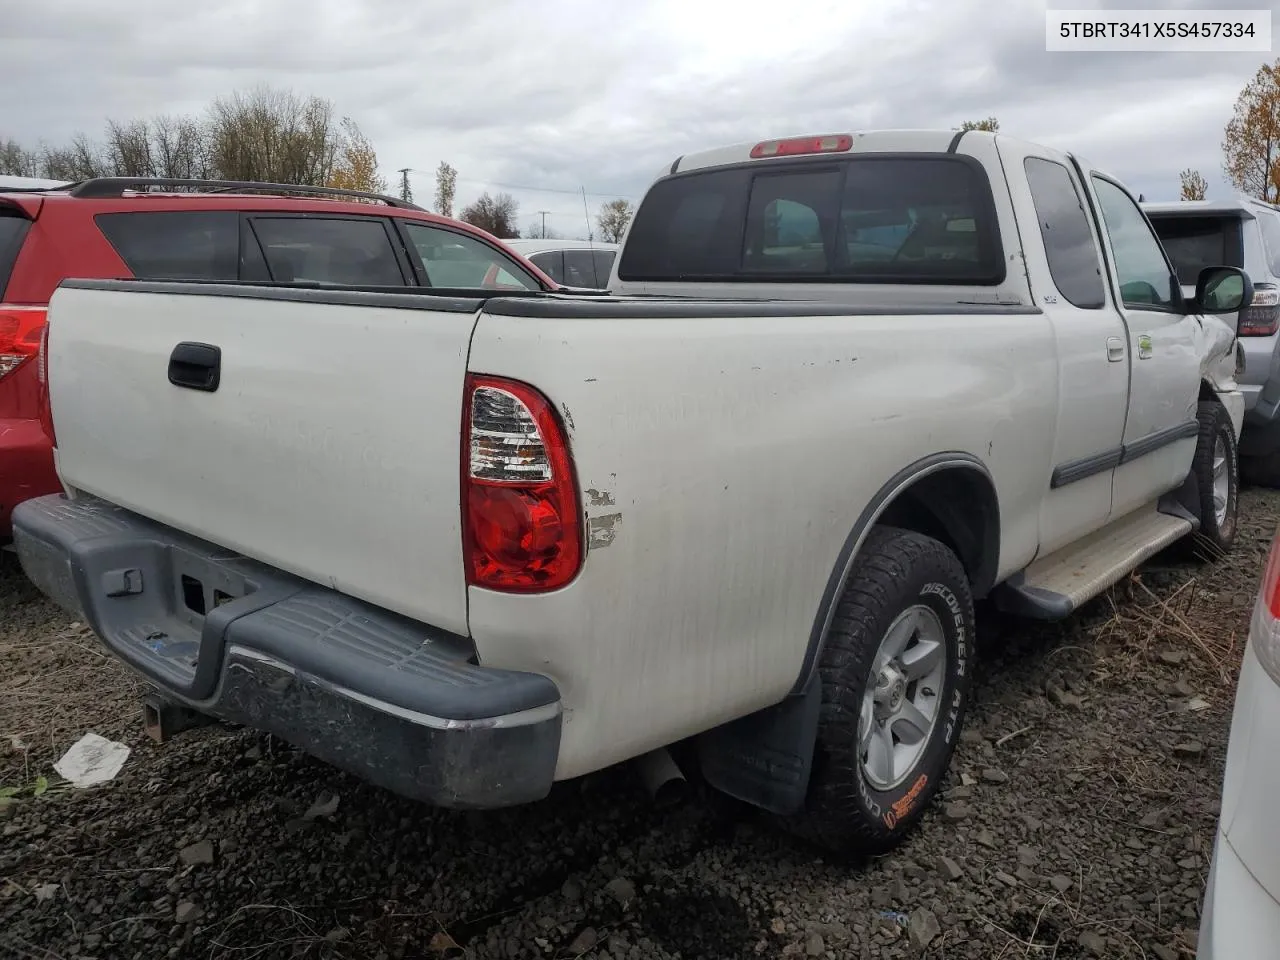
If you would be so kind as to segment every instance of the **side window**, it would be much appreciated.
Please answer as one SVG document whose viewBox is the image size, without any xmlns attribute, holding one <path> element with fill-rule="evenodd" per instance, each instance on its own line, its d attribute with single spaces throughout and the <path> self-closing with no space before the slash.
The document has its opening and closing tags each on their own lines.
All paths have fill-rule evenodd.
<svg viewBox="0 0 1280 960">
<path fill-rule="evenodd" d="M 511 260 L 481 241 L 463 234 L 411 221 L 403 221 L 405 228 L 423 263 L 429 285 L 434 287 L 463 289 L 467 288 L 537 290 L 540 286 Z"/>
<path fill-rule="evenodd" d="M 1102 217 L 1115 261 L 1122 301 L 1126 307 L 1144 307 L 1171 308 L 1175 306 L 1175 293 L 1178 289 L 1176 277 L 1172 273 L 1159 242 L 1136 203 L 1116 185 L 1095 175 L 1092 180 L 1101 205 Z"/>
<path fill-rule="evenodd" d="M 158 279 L 238 280 L 239 214 L 231 211 L 157 211 L 100 214 L 95 217 L 96 224 L 136 279 Z"/>
<path fill-rule="evenodd" d="M 403 286 L 406 282 L 396 258 L 387 229 L 381 218 L 255 217 L 251 221 L 273 280 L 280 282 L 306 281 L 346 285 Z"/>
<path fill-rule="evenodd" d="M 0 212 L 0 301 L 2 299 L 16 260 L 26 238 L 31 222 L 24 217 Z"/>
<path fill-rule="evenodd" d="M 1259 211 L 1258 220 L 1263 237 L 1263 242 L 1266 249 L 1267 262 L 1273 277 L 1280 278 L 1280 215 L 1273 213 Z"/>
<path fill-rule="evenodd" d="M 1029 156 L 1024 164 L 1052 279 L 1062 296 L 1076 307 L 1094 309 L 1105 305 L 1105 291 L 1098 251 L 1082 199 L 1066 166 L 1056 162 Z"/>
<path fill-rule="evenodd" d="M 566 283 L 563 251 L 546 251 L 530 255 L 528 259 L 558 283 Z"/>
<path fill-rule="evenodd" d="M 600 288 L 608 284 L 608 271 L 602 274 L 598 273 L 596 267 L 597 262 L 592 249 L 576 249 L 564 251 L 565 269 L 568 284 L 573 285 L 594 288 Z"/>
<path fill-rule="evenodd" d="M 616 256 L 616 251 L 612 250 L 596 250 L 592 253 L 595 259 L 596 273 L 602 287 L 607 285 L 609 281 Z"/>
</svg>

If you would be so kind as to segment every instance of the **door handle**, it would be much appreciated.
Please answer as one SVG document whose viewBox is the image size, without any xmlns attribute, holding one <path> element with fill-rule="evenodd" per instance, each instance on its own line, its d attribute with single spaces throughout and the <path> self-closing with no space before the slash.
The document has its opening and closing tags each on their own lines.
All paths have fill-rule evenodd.
<svg viewBox="0 0 1280 960">
<path fill-rule="evenodd" d="M 213 392 L 217 390 L 220 382 L 220 368 L 221 354 L 219 346 L 195 342 L 183 342 L 176 345 L 170 356 L 168 367 L 168 381 L 176 386 L 206 392 Z"/>
<path fill-rule="evenodd" d="M 1109 362 L 1118 362 L 1123 360 L 1125 355 L 1124 342 L 1121 338 L 1113 337 L 1107 339 L 1107 353 Z"/>
</svg>

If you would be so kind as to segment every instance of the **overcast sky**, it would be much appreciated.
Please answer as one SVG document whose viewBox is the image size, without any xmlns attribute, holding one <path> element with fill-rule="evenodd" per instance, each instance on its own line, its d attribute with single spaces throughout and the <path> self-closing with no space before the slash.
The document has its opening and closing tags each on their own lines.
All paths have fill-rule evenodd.
<svg viewBox="0 0 1280 960">
<path fill-rule="evenodd" d="M 459 170 L 458 207 L 485 190 L 507 189 L 520 201 L 522 231 L 548 209 L 548 226 L 569 237 L 585 232 L 582 187 L 593 211 L 611 195 L 638 199 L 653 176 L 680 154 L 739 140 L 884 127 L 954 127 L 964 119 L 998 115 L 1002 131 L 1079 152 L 1151 199 L 1176 199 L 1179 169 L 1195 166 L 1208 178 L 1210 198 L 1229 192 L 1221 173 L 1221 135 L 1239 89 L 1272 54 L 1046 53 L 1043 3 L 1032 0 L 898 0 L 878 4 L 828 0 L 535 0 L 232 0 L 192 5 L 180 16 L 167 0 L 129 0 L 129 17 L 96 0 L 2 0 L 0 54 L 5 79 L 0 134 L 28 143 L 65 141 L 78 131 L 98 134 L 105 119 L 200 111 L 215 96 L 263 82 L 329 98 L 370 136 L 388 181 L 410 166 L 416 198 L 430 205 L 436 164 L 445 159 Z M 1097 3 L 1076 0 L 1054 8 L 1236 9 L 1239 0 Z"/>
</svg>

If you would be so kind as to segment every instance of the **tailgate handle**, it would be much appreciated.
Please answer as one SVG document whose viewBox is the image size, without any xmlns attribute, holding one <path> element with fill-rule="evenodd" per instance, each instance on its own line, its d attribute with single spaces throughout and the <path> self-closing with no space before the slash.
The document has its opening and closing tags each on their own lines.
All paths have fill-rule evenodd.
<svg viewBox="0 0 1280 960">
<path fill-rule="evenodd" d="M 195 342 L 183 342 L 174 347 L 170 357 L 168 368 L 168 378 L 170 383 L 177 386 L 207 392 L 217 391 L 220 380 L 221 352 L 218 346 Z"/>
</svg>

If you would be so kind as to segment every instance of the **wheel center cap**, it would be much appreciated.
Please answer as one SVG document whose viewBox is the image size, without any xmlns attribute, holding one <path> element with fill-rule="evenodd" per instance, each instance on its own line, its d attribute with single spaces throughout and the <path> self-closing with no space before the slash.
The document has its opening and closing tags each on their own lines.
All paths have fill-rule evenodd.
<svg viewBox="0 0 1280 960">
<path fill-rule="evenodd" d="M 895 679 L 890 686 L 889 695 L 889 708 L 896 712 L 902 705 L 905 695 L 905 683 L 900 679 Z"/>
</svg>

